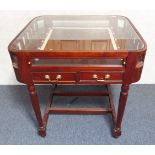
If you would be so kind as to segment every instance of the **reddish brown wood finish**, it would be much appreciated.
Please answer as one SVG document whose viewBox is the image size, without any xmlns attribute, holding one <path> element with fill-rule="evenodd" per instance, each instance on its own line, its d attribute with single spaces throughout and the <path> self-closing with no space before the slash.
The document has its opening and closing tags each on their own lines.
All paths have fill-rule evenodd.
<svg viewBox="0 0 155 155">
<path fill-rule="evenodd" d="M 129 85 L 139 80 L 142 72 L 143 66 L 146 50 L 146 43 L 131 22 L 129 21 L 135 31 L 143 42 L 144 46 L 142 49 L 133 51 L 124 50 L 110 51 L 76 51 L 53 51 L 51 52 L 45 49 L 44 52 L 30 50 L 24 51 L 18 51 L 11 47 L 12 43 L 17 39 L 17 37 L 11 42 L 8 49 L 12 60 L 17 80 L 27 85 L 30 95 L 33 107 L 39 126 L 39 135 L 44 136 L 46 135 L 46 127 L 48 119 L 49 113 L 61 113 L 74 114 L 72 113 L 81 114 L 96 114 L 111 113 L 114 124 L 114 131 L 113 136 L 118 138 L 121 134 L 121 126 L 129 89 Z M 107 85 L 108 92 L 94 93 L 88 93 L 84 94 L 80 93 L 62 93 L 54 92 L 50 95 L 48 103 L 46 107 L 44 117 L 42 118 L 38 99 L 34 84 L 94 84 L 98 85 L 117 84 L 122 84 L 122 88 L 120 94 L 118 110 L 116 119 L 115 107 L 114 105 L 110 88 Z M 106 109 L 95 109 L 97 108 L 89 109 L 90 108 L 82 109 L 77 109 L 51 108 L 51 103 L 54 95 L 59 95 L 70 96 L 77 95 L 82 96 L 86 95 L 97 96 L 103 95 L 109 96 L 110 108 Z M 83 59 L 100 58 L 118 59 L 122 59 L 122 65 L 108 66 L 104 65 L 100 65 L 82 66 L 83 65 L 75 66 L 38 66 L 32 65 L 32 61 L 34 58 L 45 59 L 53 58 L 58 59 L 62 58 L 73 59 L 79 58 Z M 99 82 L 92 78 L 93 74 L 97 74 L 99 80 L 105 80 Z M 54 78 L 61 73 L 62 79 L 58 81 Z M 49 75 L 51 77 L 50 81 L 45 79 L 45 75 Z M 110 78 L 106 79 L 104 78 L 106 74 L 110 74 Z M 14 66 L 15 60 L 17 64 Z"/>
<path fill-rule="evenodd" d="M 117 137 L 116 138 L 120 136 L 121 134 L 121 125 L 124 112 L 125 108 L 128 95 L 129 85 L 125 84 L 123 84 L 121 88 L 121 91 L 119 101 L 118 113 L 117 118 L 117 122 L 116 122 L 113 135 L 115 136 L 113 137 Z"/>
<path fill-rule="evenodd" d="M 46 135 L 45 130 L 45 129 L 42 118 L 39 104 L 38 97 L 36 92 L 35 87 L 34 85 L 28 85 L 28 89 L 30 94 L 31 99 L 33 108 L 39 125 L 39 127 L 38 131 L 41 136 L 45 136 Z"/>
</svg>

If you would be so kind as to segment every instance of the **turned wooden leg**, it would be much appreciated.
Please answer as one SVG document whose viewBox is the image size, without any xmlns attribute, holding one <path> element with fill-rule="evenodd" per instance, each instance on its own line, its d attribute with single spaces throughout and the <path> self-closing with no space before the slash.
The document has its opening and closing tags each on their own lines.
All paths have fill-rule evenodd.
<svg viewBox="0 0 155 155">
<path fill-rule="evenodd" d="M 39 127 L 38 132 L 39 135 L 43 137 L 46 136 L 46 130 L 44 126 L 41 114 L 40 107 L 38 99 L 37 93 L 35 89 L 35 86 L 33 85 L 28 85 L 28 90 L 30 95 L 33 108 L 34 111 L 38 122 Z"/>
<path fill-rule="evenodd" d="M 116 138 L 120 136 L 121 134 L 121 125 L 124 112 L 125 108 L 128 95 L 129 85 L 125 84 L 123 84 L 121 88 L 120 98 L 119 99 L 119 103 L 117 115 L 117 119 L 114 130 L 113 136 Z"/>
</svg>

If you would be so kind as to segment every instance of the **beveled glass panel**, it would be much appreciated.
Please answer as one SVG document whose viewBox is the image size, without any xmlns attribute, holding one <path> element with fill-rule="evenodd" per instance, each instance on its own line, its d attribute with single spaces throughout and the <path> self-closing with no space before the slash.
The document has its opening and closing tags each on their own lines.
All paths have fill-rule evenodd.
<svg viewBox="0 0 155 155">
<path fill-rule="evenodd" d="M 41 16 L 32 20 L 20 35 L 15 39 L 11 45 L 11 48 L 18 51 L 38 51 L 36 52 L 47 51 L 51 52 L 54 51 L 112 51 L 129 50 L 127 51 L 134 50 L 139 50 L 143 48 L 144 44 L 141 38 L 137 33 L 130 23 L 127 18 L 120 16 Z"/>
<path fill-rule="evenodd" d="M 42 58 L 43 59 L 34 58 L 36 59 L 32 59 L 32 66 L 73 66 L 71 67 L 76 66 L 83 66 L 87 67 L 92 65 L 95 66 L 95 65 L 100 66 L 107 66 L 112 65 L 114 67 L 119 65 L 122 66 L 122 60 L 120 59 L 102 59 L 104 58 L 100 59 L 53 59 L 55 58 L 50 59 L 46 59 Z"/>
</svg>

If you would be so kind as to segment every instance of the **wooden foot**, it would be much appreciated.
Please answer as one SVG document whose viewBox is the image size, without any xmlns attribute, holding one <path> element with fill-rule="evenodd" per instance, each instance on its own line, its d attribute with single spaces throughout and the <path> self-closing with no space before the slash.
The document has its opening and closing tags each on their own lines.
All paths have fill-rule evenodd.
<svg viewBox="0 0 155 155">
<path fill-rule="evenodd" d="M 44 127 L 39 127 L 38 132 L 38 133 L 41 137 L 45 137 L 46 135 L 46 128 Z"/>
<path fill-rule="evenodd" d="M 115 128 L 113 132 L 113 137 L 115 138 L 119 138 L 117 137 L 121 136 L 121 129 L 119 128 Z"/>
</svg>

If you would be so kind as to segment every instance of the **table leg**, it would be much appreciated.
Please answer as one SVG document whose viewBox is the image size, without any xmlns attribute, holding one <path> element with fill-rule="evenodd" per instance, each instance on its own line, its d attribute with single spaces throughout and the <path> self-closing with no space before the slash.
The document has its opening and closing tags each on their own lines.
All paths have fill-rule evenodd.
<svg viewBox="0 0 155 155">
<path fill-rule="evenodd" d="M 117 115 L 117 119 L 114 130 L 113 136 L 116 138 L 120 136 L 121 134 L 121 125 L 124 112 L 125 108 L 128 95 L 129 85 L 127 84 L 123 84 L 121 88 L 120 98 L 119 99 L 119 103 Z"/>
<path fill-rule="evenodd" d="M 34 111 L 39 125 L 38 134 L 43 137 L 46 136 L 46 128 L 44 126 L 41 114 L 39 102 L 36 90 L 35 91 L 35 86 L 33 85 L 28 85 L 28 90 L 30 95 L 33 108 Z"/>
</svg>

